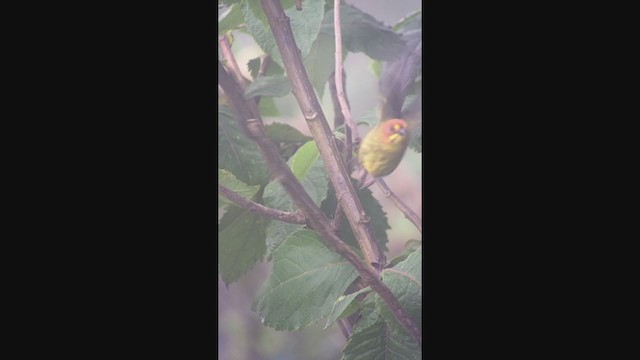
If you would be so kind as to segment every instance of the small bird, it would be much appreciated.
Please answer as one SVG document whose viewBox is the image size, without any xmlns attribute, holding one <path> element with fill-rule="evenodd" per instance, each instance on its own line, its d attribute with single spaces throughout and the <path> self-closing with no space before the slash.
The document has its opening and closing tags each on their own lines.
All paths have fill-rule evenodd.
<svg viewBox="0 0 640 360">
<path fill-rule="evenodd" d="M 363 168 L 373 177 L 379 177 L 391 174 L 396 168 L 402 159 L 410 140 L 410 130 L 407 118 L 415 117 L 415 113 L 420 110 L 419 98 L 407 107 L 403 113 L 403 106 L 408 93 L 417 76 L 417 69 L 421 60 L 420 52 L 421 42 L 412 49 L 408 49 L 399 59 L 386 65 L 382 73 L 380 83 L 380 90 L 383 100 L 381 121 L 367 133 L 360 146 L 358 157 Z"/>
<path fill-rule="evenodd" d="M 373 177 L 379 177 L 388 175 L 393 172 L 400 162 L 407 147 L 409 139 L 408 126 L 404 120 L 400 119 L 391 119 L 386 121 L 381 122 L 368 133 L 360 145 L 359 156 L 360 161 L 365 170 Z"/>
</svg>

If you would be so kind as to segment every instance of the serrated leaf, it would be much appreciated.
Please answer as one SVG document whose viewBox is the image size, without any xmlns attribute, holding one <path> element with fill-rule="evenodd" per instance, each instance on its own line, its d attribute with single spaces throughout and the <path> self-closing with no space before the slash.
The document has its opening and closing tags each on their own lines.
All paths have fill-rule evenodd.
<svg viewBox="0 0 640 360">
<path fill-rule="evenodd" d="M 236 178 L 233 174 L 226 170 L 222 169 L 218 169 L 218 183 L 246 198 L 250 199 L 252 197 L 257 193 L 260 187 L 260 185 L 250 186 L 242 182 Z M 224 204 L 233 203 L 224 196 L 218 195 L 219 200 L 218 205 L 220 207 L 224 205 Z"/>
<path fill-rule="evenodd" d="M 300 131 L 293 127 L 287 124 L 281 123 L 272 123 L 265 126 L 267 135 L 273 142 L 278 143 L 291 144 L 307 142 L 313 139 L 304 135 Z"/>
<path fill-rule="evenodd" d="M 314 141 L 309 141 L 297 150 L 287 163 L 301 183 L 314 202 L 318 205 L 326 198 L 328 190 L 328 175 L 316 145 Z M 279 182 L 273 181 L 266 186 L 263 197 L 265 206 L 284 211 L 297 211 L 289 196 Z M 304 225 L 290 224 L 277 221 L 273 221 L 267 228 L 267 254 L 270 255 L 289 235 L 297 230 L 301 229 Z"/>
<path fill-rule="evenodd" d="M 269 60 L 265 70 L 263 76 L 279 75 L 283 75 L 284 71 L 279 65 L 274 62 Z M 248 61 L 247 67 L 253 79 L 257 78 L 259 71 L 261 63 L 261 57 L 257 57 Z"/>
<path fill-rule="evenodd" d="M 219 272 L 223 280 L 227 286 L 237 280 L 254 266 L 264 255 L 266 250 L 265 237 L 265 228 L 269 220 L 247 210 L 234 206 L 221 218 L 219 229 L 223 229 L 219 232 L 218 241 L 218 256 Z"/>
<path fill-rule="evenodd" d="M 372 226 L 373 235 L 383 252 L 386 252 L 387 248 L 386 245 L 388 241 L 386 230 L 390 228 L 386 214 L 379 202 L 374 198 L 372 193 L 368 188 L 357 190 L 358 196 L 366 213 L 371 219 L 368 223 Z M 357 248 L 358 244 L 350 225 L 345 216 L 340 223 L 339 232 L 340 239 Z M 337 201 L 333 187 L 331 186 L 326 200 L 322 204 L 321 208 L 328 217 L 332 218 L 334 214 L 337 205 Z"/>
<path fill-rule="evenodd" d="M 381 60 L 388 61 L 396 59 L 406 48 L 405 40 L 397 33 L 390 28 L 374 18 L 370 15 L 350 5 L 342 5 L 340 12 L 342 36 L 343 45 L 350 51 L 355 52 L 363 52 L 371 58 Z M 334 36 L 333 10 L 330 10 L 326 15 L 322 24 L 321 32 L 329 35 Z"/>
<path fill-rule="evenodd" d="M 342 360 L 417 360 L 422 358 L 421 349 L 418 345 L 413 342 L 411 338 L 390 328 L 384 321 L 379 321 L 358 332 L 354 332 L 349 341 L 343 350 L 343 355 Z"/>
<path fill-rule="evenodd" d="M 252 83 L 248 85 L 245 91 L 245 97 L 248 99 L 258 96 L 262 96 L 279 97 L 287 95 L 291 92 L 291 84 L 288 78 L 283 75 L 276 75 L 272 76 L 262 76 L 255 79 Z"/>
<path fill-rule="evenodd" d="M 414 251 L 407 258 L 391 268 L 384 269 L 381 274 L 382 280 L 389 288 L 405 310 L 418 326 L 421 327 L 422 317 L 422 251 Z M 400 331 L 404 331 L 397 322 L 397 321 L 384 302 L 378 297 L 375 304 L 380 307 L 382 316 L 391 327 Z"/>
<path fill-rule="evenodd" d="M 273 267 L 272 272 L 266 283 L 257 296 L 252 307 L 264 324 L 278 330 L 285 330 L 290 331 L 302 329 L 314 323 L 330 313 L 333 303 L 347 288 L 357 276 L 356 271 L 349 262 L 326 247 L 321 240 L 318 234 L 309 230 L 301 230 L 294 233 L 276 249 L 273 255 Z"/>
<path fill-rule="evenodd" d="M 332 325 L 336 320 L 346 318 L 354 313 L 359 309 L 358 304 L 355 300 L 358 295 L 371 291 L 371 287 L 366 287 L 358 291 L 348 295 L 344 295 L 339 297 L 334 304 L 330 314 L 325 325 L 323 329 L 326 329 Z"/>
<path fill-rule="evenodd" d="M 247 67 L 253 79 L 257 78 L 258 76 L 259 69 L 261 64 L 261 57 L 255 57 L 257 58 L 250 59 L 247 64 Z"/>
<path fill-rule="evenodd" d="M 268 179 L 268 169 L 256 144 L 250 139 L 246 137 L 239 127 L 234 115 L 230 109 L 224 105 L 218 105 L 218 168 L 225 169 L 229 171 L 241 181 L 249 185 L 258 185 L 266 183 Z"/>
<path fill-rule="evenodd" d="M 306 1 L 302 11 L 296 10 L 294 6 L 285 10 L 285 14 L 289 17 L 296 44 L 301 52 L 302 58 L 305 58 L 309 52 L 314 41 L 319 33 L 324 14 L 324 2 L 320 1 Z M 248 31 L 263 51 L 271 56 L 272 60 L 276 62 L 280 67 L 284 68 L 281 56 L 279 52 L 274 38 L 265 15 L 258 0 L 249 0 L 244 3 L 243 12 Z"/>
<path fill-rule="evenodd" d="M 230 6 L 229 10 L 222 14 L 218 21 L 218 34 L 223 34 L 229 31 L 233 30 L 237 28 L 244 23 L 241 6 L 238 4 L 234 4 Z"/>
</svg>

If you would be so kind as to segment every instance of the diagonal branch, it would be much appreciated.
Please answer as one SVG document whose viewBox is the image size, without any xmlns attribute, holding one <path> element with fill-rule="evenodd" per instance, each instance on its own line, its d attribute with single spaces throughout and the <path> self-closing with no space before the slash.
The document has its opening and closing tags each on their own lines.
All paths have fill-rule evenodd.
<svg viewBox="0 0 640 360">
<path fill-rule="evenodd" d="M 382 298 L 398 321 L 409 333 L 416 342 L 421 345 L 421 332 L 403 308 L 389 288 L 381 281 L 379 273 L 369 264 L 364 264 L 356 253 L 335 234 L 329 220 L 308 195 L 289 167 L 285 164 L 276 147 L 266 135 L 261 119 L 254 119 L 248 106 L 248 102 L 244 97 L 242 91 L 218 60 L 219 84 L 228 96 L 231 106 L 235 112 L 240 126 L 246 134 L 256 142 L 273 176 L 279 181 L 294 203 L 311 225 L 326 242 L 328 246 L 332 248 L 351 263 L 364 281 Z M 283 13 L 280 3 L 276 0 L 275 3 Z"/>
<path fill-rule="evenodd" d="M 218 192 L 225 197 L 237 205 L 241 207 L 270 218 L 288 223 L 297 224 L 306 224 L 306 220 L 302 214 L 298 212 L 293 213 L 289 212 L 286 212 L 270 208 L 255 202 L 221 185 L 218 185 Z"/>
<path fill-rule="evenodd" d="M 313 227 L 337 252 L 350 261 L 362 278 L 383 300 L 400 324 L 418 344 L 422 344 L 421 331 L 411 319 L 390 290 L 380 279 L 379 271 L 384 265 L 384 257 L 373 238 L 369 220 L 358 198 L 344 164 L 341 159 L 331 131 L 304 67 L 300 51 L 296 44 L 290 24 L 290 19 L 286 16 L 279 0 L 260 0 L 283 60 L 284 67 L 292 84 L 292 91 L 300 107 L 315 140 L 328 172 L 338 200 L 346 215 L 368 263 L 364 265 L 352 250 L 333 233 L 331 224 L 324 214 L 311 201 L 310 205 L 294 198 L 294 203 L 298 202 L 300 209 Z M 291 173 L 281 159 L 277 165 L 283 167 Z M 288 190 L 284 180 L 280 181 L 293 198 L 294 194 Z M 342 80 L 342 73 L 336 75 L 336 83 Z M 256 133 L 254 137 L 258 143 L 263 137 Z M 259 126 L 251 126 L 257 131 L 261 130 Z M 373 264 L 377 265 L 378 269 L 373 268 Z M 278 176 L 283 174 L 273 174 Z"/>
<path fill-rule="evenodd" d="M 304 67 L 300 52 L 296 44 L 290 24 L 290 20 L 285 14 L 279 1 L 270 0 L 260 0 L 275 38 L 279 50 L 282 55 L 283 62 L 288 77 L 291 82 L 293 92 L 310 129 L 326 167 L 338 200 L 346 215 L 361 249 L 368 263 L 373 264 L 380 270 L 384 267 L 384 256 L 374 238 L 368 218 L 357 196 L 348 173 L 338 151 L 331 129 L 328 124 Z"/>
<path fill-rule="evenodd" d="M 247 87 L 247 81 L 242 74 L 235 58 L 232 52 L 230 43 L 225 35 L 220 35 L 219 40 L 220 48 L 223 56 L 226 62 L 227 67 L 235 79 L 240 85 L 243 90 Z"/>
</svg>

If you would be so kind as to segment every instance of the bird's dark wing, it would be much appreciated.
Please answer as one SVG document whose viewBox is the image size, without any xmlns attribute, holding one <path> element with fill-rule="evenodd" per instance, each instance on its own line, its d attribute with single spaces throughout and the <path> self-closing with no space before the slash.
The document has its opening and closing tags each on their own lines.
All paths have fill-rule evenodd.
<svg viewBox="0 0 640 360">
<path fill-rule="evenodd" d="M 382 120 L 386 120 L 392 118 L 402 118 L 402 110 L 405 99 L 413 84 L 417 75 L 417 70 L 421 64 L 422 57 L 421 56 L 422 45 L 421 40 L 408 44 L 407 49 L 403 55 L 397 60 L 385 64 L 381 74 L 380 85 L 380 92 L 383 100 L 382 109 Z"/>
</svg>

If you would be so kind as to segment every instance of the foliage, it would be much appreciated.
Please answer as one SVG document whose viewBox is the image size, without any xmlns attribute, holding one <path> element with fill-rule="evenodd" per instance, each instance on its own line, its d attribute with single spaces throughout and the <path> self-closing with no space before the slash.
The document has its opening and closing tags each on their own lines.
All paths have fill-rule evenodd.
<svg viewBox="0 0 640 360">
<path fill-rule="evenodd" d="M 380 297 L 368 287 L 361 289 L 354 285 L 358 275 L 351 264 L 328 247 L 317 232 L 305 225 L 285 223 L 237 206 L 220 195 L 217 205 L 226 211 L 219 221 L 218 258 L 219 273 L 227 286 L 237 281 L 261 260 L 271 261 L 273 266 L 269 277 L 254 300 L 252 308 L 264 324 L 277 330 L 295 331 L 306 328 L 321 320 L 326 329 L 339 321 L 352 321 L 353 332 L 343 350 L 343 359 L 421 359 L 421 349 L 399 325 Z M 256 102 L 261 116 L 280 116 L 274 99 L 291 94 L 291 83 L 284 69 L 282 58 L 259 0 L 219 0 L 218 34 L 233 39 L 233 33 L 242 32 L 250 35 L 269 60 L 263 65 L 264 56 L 255 57 L 240 64 L 251 76 L 244 90 L 245 98 Z M 236 116 L 230 107 L 220 103 L 218 110 L 218 182 L 244 197 L 269 208 L 293 213 L 298 210 L 278 180 L 273 179 L 257 146 L 240 128 Z M 392 26 L 388 26 L 352 5 L 341 5 L 341 20 L 343 43 L 343 61 L 351 53 L 363 53 L 372 60 L 372 70 L 378 75 L 386 62 L 393 60 L 407 48 L 421 42 L 422 14 L 417 12 L 408 15 Z M 335 66 L 335 47 L 332 0 L 304 0 L 302 11 L 296 9 L 294 0 L 282 0 L 282 5 L 293 29 L 294 36 L 312 86 L 321 99 Z M 265 126 L 265 131 L 314 203 L 319 206 L 329 219 L 333 218 L 339 203 L 314 139 L 278 119 Z M 389 262 L 381 274 L 382 279 L 416 323 L 421 326 L 422 285 L 421 281 L 422 249 L 420 240 L 410 240 L 402 254 Z M 387 250 L 389 222 L 385 211 L 369 189 L 359 189 L 357 194 L 371 223 L 374 236 L 383 251 Z M 347 220 L 344 216 L 337 228 L 337 235 L 359 255 L 358 243 Z M 410 109 L 420 97 L 422 67 L 404 107 Z M 410 146 L 418 152 L 422 152 L 421 121 L 412 133 Z M 361 124 L 376 126 L 379 111 L 375 108 L 357 120 Z M 345 136 L 336 131 L 336 137 Z"/>
</svg>

